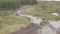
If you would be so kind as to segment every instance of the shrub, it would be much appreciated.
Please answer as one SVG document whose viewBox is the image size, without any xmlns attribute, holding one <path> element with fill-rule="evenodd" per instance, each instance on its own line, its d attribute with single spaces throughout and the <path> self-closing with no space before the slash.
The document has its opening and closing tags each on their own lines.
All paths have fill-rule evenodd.
<svg viewBox="0 0 60 34">
<path fill-rule="evenodd" d="M 36 0 L 0 0 L 0 9 L 5 9 L 3 10 L 8 9 L 9 10 L 10 9 L 14 9 L 19 8 L 21 4 L 35 4 L 36 2 Z"/>
<path fill-rule="evenodd" d="M 24 5 L 24 4 L 28 5 L 32 5 L 37 3 L 37 1 L 35 0 L 21 0 L 21 4 Z"/>
<path fill-rule="evenodd" d="M 14 9 L 19 8 L 20 2 L 20 0 L 0 0 L 0 9 Z"/>
</svg>

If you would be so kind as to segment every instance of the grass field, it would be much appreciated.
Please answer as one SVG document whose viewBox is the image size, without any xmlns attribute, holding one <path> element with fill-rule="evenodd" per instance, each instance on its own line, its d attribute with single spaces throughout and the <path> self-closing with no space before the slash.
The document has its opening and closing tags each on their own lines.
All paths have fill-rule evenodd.
<svg viewBox="0 0 60 34">
<path fill-rule="evenodd" d="M 0 11 L 0 34 L 9 34 L 13 32 L 15 32 L 21 29 L 21 28 L 25 28 L 28 24 L 29 26 L 29 19 L 25 17 L 17 16 L 16 15 L 14 11 L 4 10 L 6 11 L 2 10 L 4 11 Z M 60 10 L 59 7 L 60 9 L 60 2 L 52 2 L 54 1 L 50 2 L 46 2 L 48 1 L 42 2 L 43 1 L 39 2 L 39 4 L 37 5 L 32 6 L 28 8 L 23 9 L 22 12 L 24 14 L 33 15 L 34 16 L 45 17 L 45 18 L 42 23 L 41 25 L 45 25 L 48 21 L 49 20 L 55 20 L 53 21 L 57 20 L 60 20 L 60 17 L 59 16 L 55 16 L 51 14 L 56 11 L 56 9 L 58 14 L 60 15 Z M 58 9 L 59 9 L 58 11 L 57 8 Z"/>
<path fill-rule="evenodd" d="M 59 16 L 55 16 L 51 14 L 54 12 L 57 12 L 60 16 L 60 2 L 55 1 L 57 2 L 50 1 L 52 2 L 42 1 L 40 2 L 39 3 L 39 4 L 31 7 L 29 8 L 24 9 L 23 8 L 22 13 L 35 16 L 44 17 L 49 20 L 60 20 L 60 17 Z"/>
<path fill-rule="evenodd" d="M 19 16 L 16 16 L 14 12 L 12 11 L 4 10 L 6 11 L 0 11 L 0 34 L 9 34 L 13 32 L 15 32 L 21 29 L 21 28 L 25 28 L 29 23 L 29 20 L 27 18 Z"/>
</svg>

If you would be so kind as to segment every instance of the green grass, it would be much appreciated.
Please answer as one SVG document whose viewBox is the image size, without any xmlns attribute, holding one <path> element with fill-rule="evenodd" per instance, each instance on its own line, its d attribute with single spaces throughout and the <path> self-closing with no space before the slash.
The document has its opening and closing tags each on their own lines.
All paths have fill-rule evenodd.
<svg viewBox="0 0 60 34">
<path fill-rule="evenodd" d="M 42 22 L 39 24 L 42 26 L 44 26 L 48 23 L 48 19 L 44 18 Z"/>
<path fill-rule="evenodd" d="M 49 20 L 60 20 L 60 17 L 52 15 L 52 13 L 56 11 L 56 9 L 60 8 L 60 3 L 60 2 L 55 1 L 57 2 L 50 1 L 52 2 L 42 1 L 38 4 L 38 5 L 30 7 L 30 8 L 23 9 L 22 12 L 22 13 L 35 16 L 44 17 L 48 19 Z M 60 14 L 60 9 L 58 10 L 58 14 Z"/>
<path fill-rule="evenodd" d="M 41 2 L 38 3 L 40 4 L 33 6 L 32 6 L 29 8 L 24 9 L 23 8 L 22 13 L 35 16 L 44 17 L 45 17 L 41 24 L 43 26 L 47 24 L 48 23 L 48 19 L 49 20 L 55 21 L 60 20 L 60 16 L 55 16 L 51 14 L 56 11 L 58 9 L 59 9 L 57 13 L 60 15 L 60 8 L 59 10 L 60 6 L 60 2 L 55 1 L 57 2 L 54 1 L 53 3 L 53 1 L 49 2 L 45 1 L 41 1 Z"/>
<path fill-rule="evenodd" d="M 9 34 L 13 32 L 15 32 L 19 30 L 21 30 L 21 28 L 25 28 L 29 23 L 29 21 L 26 17 L 16 16 L 14 12 L 13 11 L 9 11 L 5 10 L 6 11 L 0 11 L 0 34 Z"/>
</svg>

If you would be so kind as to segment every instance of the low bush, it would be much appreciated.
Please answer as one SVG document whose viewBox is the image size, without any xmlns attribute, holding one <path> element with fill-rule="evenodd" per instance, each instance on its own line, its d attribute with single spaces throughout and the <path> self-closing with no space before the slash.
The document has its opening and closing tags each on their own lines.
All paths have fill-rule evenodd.
<svg viewBox="0 0 60 34">
<path fill-rule="evenodd" d="M 28 5 L 32 4 L 36 4 L 36 0 L 0 0 L 0 10 L 5 9 L 3 10 L 7 9 L 10 10 L 11 9 L 15 9 L 20 8 L 20 5 L 23 5 L 28 4 Z"/>
</svg>

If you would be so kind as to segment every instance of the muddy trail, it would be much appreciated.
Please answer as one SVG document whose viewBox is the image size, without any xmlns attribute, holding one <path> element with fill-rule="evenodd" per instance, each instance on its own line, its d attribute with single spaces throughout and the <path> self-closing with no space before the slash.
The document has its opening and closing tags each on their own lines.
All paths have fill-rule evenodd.
<svg viewBox="0 0 60 34">
<path fill-rule="evenodd" d="M 18 31 L 11 34 L 38 34 L 38 29 L 41 29 L 39 28 L 41 27 L 36 24 L 31 23 L 30 25 L 25 28 L 24 28 L 19 31 Z"/>
</svg>

